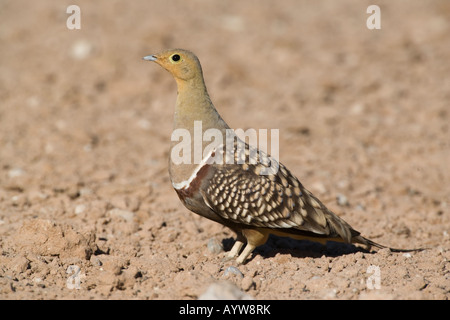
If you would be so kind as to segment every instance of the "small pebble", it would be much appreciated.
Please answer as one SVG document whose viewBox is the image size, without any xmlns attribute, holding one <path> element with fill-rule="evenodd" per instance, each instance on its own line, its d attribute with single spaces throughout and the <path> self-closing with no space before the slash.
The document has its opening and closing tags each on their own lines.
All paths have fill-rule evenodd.
<svg viewBox="0 0 450 320">
<path fill-rule="evenodd" d="M 229 266 L 225 271 L 223 275 L 225 277 L 226 277 L 232 274 L 240 277 L 243 278 L 244 276 L 241 271 L 237 268 L 233 266 Z"/>
<path fill-rule="evenodd" d="M 11 261 L 10 266 L 9 266 L 12 271 L 16 273 L 22 273 L 26 271 L 29 268 L 30 264 L 29 266 L 30 261 L 23 256 L 18 256 Z"/>
<path fill-rule="evenodd" d="M 134 215 L 134 213 L 130 211 L 116 208 L 114 208 L 108 212 L 110 217 L 120 217 L 129 222 L 133 221 Z"/>
<path fill-rule="evenodd" d="M 77 215 L 82 213 L 86 210 L 86 206 L 84 204 L 80 204 L 76 206 L 74 210 L 74 213 Z"/>
<path fill-rule="evenodd" d="M 99 258 L 94 256 L 91 256 L 90 260 L 93 265 L 96 266 L 102 266 L 103 264 Z"/>
<path fill-rule="evenodd" d="M 70 54 L 74 59 L 79 60 L 83 60 L 87 58 L 93 51 L 93 45 L 89 42 L 85 40 L 80 40 L 76 42 L 75 42 L 70 49 Z"/>
<path fill-rule="evenodd" d="M 88 188 L 84 187 L 86 188 L 80 188 L 79 192 L 80 196 L 84 196 L 91 195 L 94 193 L 92 189 Z"/>
<path fill-rule="evenodd" d="M 11 197 L 11 201 L 13 206 L 17 206 L 22 207 L 27 204 L 28 204 L 28 200 L 26 196 L 24 195 L 14 195 L 16 196 Z"/>
<path fill-rule="evenodd" d="M 349 202 L 346 196 L 342 194 L 338 194 L 336 198 L 338 205 L 343 206 L 349 206 Z"/>
<path fill-rule="evenodd" d="M 218 254 L 224 251 L 222 244 L 216 239 L 214 238 L 210 238 L 207 244 L 207 246 L 208 250 L 213 254 Z"/>
<path fill-rule="evenodd" d="M 11 178 L 19 177 L 23 175 L 24 174 L 24 170 L 20 168 L 15 168 L 8 171 L 8 177 Z"/>
</svg>

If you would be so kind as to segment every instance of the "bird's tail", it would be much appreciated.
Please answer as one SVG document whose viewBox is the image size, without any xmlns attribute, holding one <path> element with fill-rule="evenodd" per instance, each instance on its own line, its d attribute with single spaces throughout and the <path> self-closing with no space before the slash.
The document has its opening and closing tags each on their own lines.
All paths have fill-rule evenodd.
<svg viewBox="0 0 450 320">
<path fill-rule="evenodd" d="M 360 235 L 357 236 L 352 238 L 352 242 L 362 244 L 365 248 L 365 249 L 370 251 L 371 247 L 375 247 L 379 249 L 381 249 L 388 248 L 390 251 L 395 252 L 413 252 L 422 251 L 426 249 L 426 248 L 406 249 L 400 249 L 388 247 L 375 242 Z"/>
</svg>

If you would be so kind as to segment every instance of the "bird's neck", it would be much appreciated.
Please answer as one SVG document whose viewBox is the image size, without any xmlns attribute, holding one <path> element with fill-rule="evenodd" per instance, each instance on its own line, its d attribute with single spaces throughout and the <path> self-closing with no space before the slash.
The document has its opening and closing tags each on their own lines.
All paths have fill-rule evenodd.
<svg viewBox="0 0 450 320">
<path fill-rule="evenodd" d="M 203 78 L 195 78 L 187 81 L 177 79 L 178 93 L 174 117 L 174 132 L 183 133 L 189 133 L 191 162 L 190 163 L 174 164 L 172 157 L 172 150 L 176 147 L 178 151 L 180 148 L 180 143 L 188 143 L 184 138 L 173 139 L 174 135 L 173 133 L 170 152 L 169 169 L 171 174 L 172 182 L 178 183 L 185 180 L 189 179 L 190 175 L 195 171 L 199 164 L 199 159 L 203 157 L 203 150 L 212 142 L 204 139 L 204 132 L 209 129 L 216 129 L 221 132 L 225 143 L 226 131 L 229 127 L 221 117 L 212 103 L 203 80 Z"/>
<path fill-rule="evenodd" d="M 203 80 L 195 78 L 187 81 L 179 80 L 177 81 L 178 89 L 178 93 L 174 117 L 174 129 L 180 128 L 184 128 L 189 130 L 193 130 L 194 121 L 201 121 L 204 130 L 211 128 L 224 129 L 228 128 L 225 123 L 221 124 L 221 118 L 216 109 L 212 103 Z M 226 128 L 221 128 L 220 126 L 225 124 Z"/>
</svg>

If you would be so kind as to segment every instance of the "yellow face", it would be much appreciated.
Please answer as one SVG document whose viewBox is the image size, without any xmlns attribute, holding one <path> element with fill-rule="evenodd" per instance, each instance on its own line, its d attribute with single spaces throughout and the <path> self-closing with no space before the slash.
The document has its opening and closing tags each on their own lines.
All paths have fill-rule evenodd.
<svg viewBox="0 0 450 320">
<path fill-rule="evenodd" d="M 151 55 L 144 57 L 144 60 L 153 61 L 160 65 L 168 71 L 178 80 L 184 80 L 186 81 L 196 77 L 201 76 L 201 67 L 197 57 L 189 51 L 181 49 L 171 49 L 157 54 Z"/>
</svg>

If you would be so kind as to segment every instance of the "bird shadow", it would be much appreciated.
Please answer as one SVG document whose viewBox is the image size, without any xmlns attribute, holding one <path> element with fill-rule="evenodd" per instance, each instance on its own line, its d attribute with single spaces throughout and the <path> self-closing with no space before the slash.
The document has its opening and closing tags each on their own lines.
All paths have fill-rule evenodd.
<svg viewBox="0 0 450 320">
<path fill-rule="evenodd" d="M 279 254 L 289 254 L 293 257 L 300 258 L 319 258 L 323 256 L 330 257 L 334 257 L 357 253 L 357 252 L 370 253 L 368 250 L 351 244 L 329 241 L 324 245 L 320 243 L 307 240 L 297 240 L 290 238 L 277 236 L 271 234 L 265 244 L 258 247 L 254 250 L 254 254 L 258 254 L 265 258 L 273 257 Z M 225 251 L 229 251 L 233 245 L 235 241 L 233 238 L 226 238 L 222 240 L 222 244 Z"/>
</svg>

